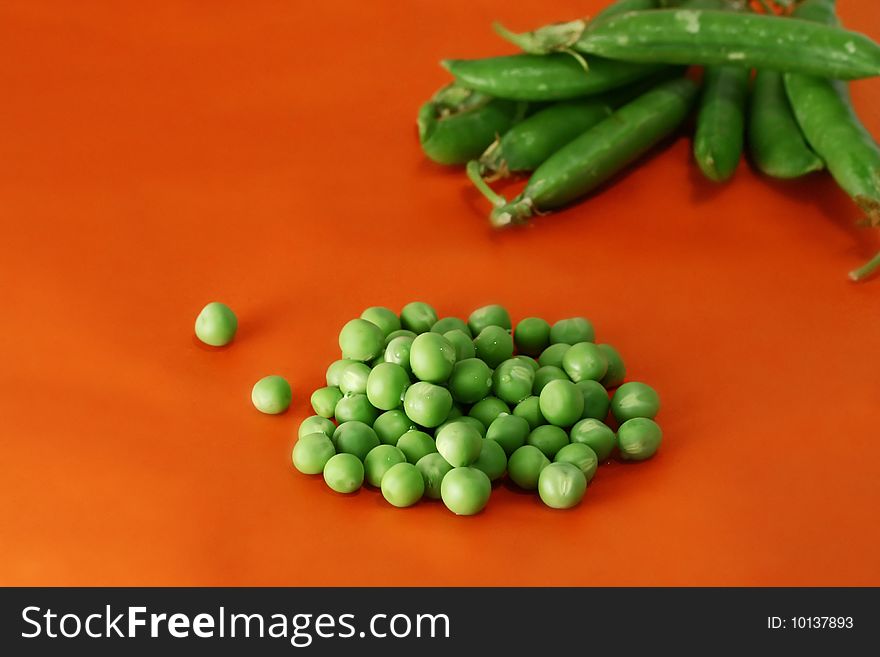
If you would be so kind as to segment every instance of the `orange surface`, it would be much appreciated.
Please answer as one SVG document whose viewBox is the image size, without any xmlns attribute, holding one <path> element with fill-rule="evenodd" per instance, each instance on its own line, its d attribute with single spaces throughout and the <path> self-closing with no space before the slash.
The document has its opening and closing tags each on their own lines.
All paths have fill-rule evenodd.
<svg viewBox="0 0 880 657">
<path fill-rule="evenodd" d="M 0 435 L 0 583 L 70 585 L 672 584 L 880 585 L 877 512 L 880 501 L 880 279 L 858 287 L 844 273 L 880 247 L 875 236 L 852 227 L 854 207 L 826 176 L 789 184 L 763 181 L 744 164 L 732 184 L 717 187 L 701 179 L 690 160 L 688 140 L 682 138 L 590 201 L 519 230 L 493 234 L 485 221 L 487 207 L 459 173 L 429 164 L 420 156 L 413 125 L 418 104 L 447 78 L 435 62 L 444 56 L 479 56 L 508 51 L 488 28 L 493 18 L 519 29 L 580 14 L 601 4 L 595 0 L 513 3 L 508 1 L 148 3 L 5 1 L 0 6 L 0 298 Z M 535 497 L 501 489 L 478 518 L 456 518 L 434 503 L 396 511 L 370 490 L 346 498 L 295 472 L 288 461 L 294 433 L 327 364 L 337 356 L 336 333 L 343 322 L 371 303 L 397 307 L 414 298 L 432 302 L 445 314 L 464 315 L 483 302 L 503 302 L 516 317 L 587 315 L 601 338 L 621 348 L 633 378 L 652 382 L 663 395 L 664 447 L 650 463 L 602 467 L 582 506 L 571 512 L 548 511 Z M 240 315 L 240 335 L 232 348 L 216 351 L 198 346 L 191 324 L 204 302 L 227 301 Z M 295 406 L 280 418 L 260 415 L 249 402 L 251 384 L 269 372 L 288 376 L 295 390 Z M 841 0 L 843 20 L 880 38 L 878 9 L 872 0 Z M 869 127 L 880 135 L 880 81 L 854 83 L 854 99 Z"/>
</svg>

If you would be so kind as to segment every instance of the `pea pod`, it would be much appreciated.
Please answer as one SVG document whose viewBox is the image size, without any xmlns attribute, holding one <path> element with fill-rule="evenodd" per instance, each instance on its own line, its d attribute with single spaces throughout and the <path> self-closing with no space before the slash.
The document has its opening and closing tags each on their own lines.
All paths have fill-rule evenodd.
<svg viewBox="0 0 880 657">
<path fill-rule="evenodd" d="M 824 168 L 824 162 L 808 145 L 795 118 L 784 88 L 783 75 L 777 72 L 764 70 L 757 73 L 755 77 L 750 101 L 749 122 L 749 147 L 752 160 L 759 170 L 768 176 L 785 179 L 796 178 Z"/>
<path fill-rule="evenodd" d="M 425 154 L 432 160 L 441 164 L 461 164 L 479 156 L 498 134 L 502 134 L 525 114 L 526 107 L 524 103 L 498 99 L 453 84 L 443 88 L 429 101 L 420 108 L 417 121 L 420 143 Z"/>
<path fill-rule="evenodd" d="M 745 119 L 745 109 L 750 69 L 733 66 L 714 66 L 705 68 L 702 97 L 698 113 L 694 144 L 694 157 L 703 174 L 712 181 L 721 182 L 728 180 L 733 174 L 739 162 L 743 147 Z"/>
<path fill-rule="evenodd" d="M 555 153 L 534 172 L 522 193 L 509 203 L 490 188 L 479 175 L 479 165 L 475 162 L 468 164 L 468 175 L 474 183 L 495 206 L 490 217 L 492 224 L 497 227 L 524 222 L 534 214 L 558 208 L 590 192 L 674 131 L 686 117 L 697 94 L 697 84 L 688 79 L 680 78 L 662 84 L 624 106 L 609 117 L 585 132 Z"/>
</svg>

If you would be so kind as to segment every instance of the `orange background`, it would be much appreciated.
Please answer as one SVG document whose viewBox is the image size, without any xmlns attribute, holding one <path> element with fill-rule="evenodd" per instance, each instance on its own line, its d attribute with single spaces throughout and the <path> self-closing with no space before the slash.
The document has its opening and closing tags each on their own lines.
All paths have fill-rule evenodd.
<svg viewBox="0 0 880 657">
<path fill-rule="evenodd" d="M 5 1 L 0 6 L 0 298 L 0 434 L 0 583 L 57 585 L 702 584 L 880 585 L 877 512 L 880 495 L 880 280 L 850 285 L 844 274 L 880 247 L 875 235 L 852 227 L 858 213 L 825 175 L 789 184 L 762 180 L 744 164 L 730 185 L 716 186 L 699 177 L 683 137 L 587 202 L 521 229 L 494 234 L 486 223 L 487 205 L 457 171 L 434 166 L 421 157 L 413 127 L 417 106 L 448 78 L 436 64 L 443 56 L 481 56 L 509 52 L 488 28 L 494 18 L 518 29 L 590 12 L 597 0 L 516 3 L 507 1 L 147 3 Z M 515 317 L 587 315 L 628 360 L 631 378 L 652 382 L 663 396 L 664 447 L 652 462 L 603 466 L 579 509 L 550 511 L 535 496 L 499 489 L 481 516 L 459 519 L 434 502 L 396 511 L 372 490 L 345 497 L 294 471 L 288 459 L 296 428 L 337 349 L 337 330 L 369 304 L 399 307 L 413 298 L 429 301 L 444 314 L 463 315 L 484 302 L 504 302 Z M 198 345 L 192 334 L 193 319 L 206 301 L 229 302 L 241 320 L 235 346 L 218 352 Z M 249 403 L 251 384 L 269 372 L 288 376 L 296 392 L 292 410 L 280 417 L 261 416 Z M 874 134 L 880 134 L 880 82 L 854 83 L 854 101 Z M 841 0 L 844 22 L 880 38 L 876 2 Z"/>
</svg>

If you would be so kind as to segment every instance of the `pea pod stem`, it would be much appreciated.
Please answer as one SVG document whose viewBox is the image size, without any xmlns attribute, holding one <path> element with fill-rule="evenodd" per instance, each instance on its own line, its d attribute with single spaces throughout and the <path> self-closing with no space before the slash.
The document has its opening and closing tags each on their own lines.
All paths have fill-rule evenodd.
<svg viewBox="0 0 880 657">
<path fill-rule="evenodd" d="M 472 183 L 494 207 L 501 207 L 507 204 L 507 199 L 495 192 L 483 178 L 481 171 L 482 168 L 478 160 L 470 160 L 466 166 L 466 174 Z"/>
<path fill-rule="evenodd" d="M 854 281 L 862 281 L 870 276 L 880 268 L 880 251 L 873 258 L 856 269 L 850 272 L 849 275 L 850 279 Z"/>
</svg>

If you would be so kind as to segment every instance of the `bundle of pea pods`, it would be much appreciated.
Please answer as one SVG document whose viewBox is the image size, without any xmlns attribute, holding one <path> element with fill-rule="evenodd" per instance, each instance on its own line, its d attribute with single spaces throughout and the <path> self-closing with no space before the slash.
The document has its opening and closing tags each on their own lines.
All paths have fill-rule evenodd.
<svg viewBox="0 0 880 657">
<path fill-rule="evenodd" d="M 695 162 L 707 178 L 721 184 L 732 176 L 747 145 L 751 161 L 761 173 L 774 178 L 793 179 L 826 169 L 862 212 L 865 226 L 880 227 L 880 148 L 852 109 L 846 81 L 880 75 L 880 46 L 865 35 L 841 27 L 836 14 L 836 0 L 618 0 L 592 18 L 552 24 L 522 34 L 495 24 L 496 32 L 523 51 L 517 54 L 470 60 L 446 60 L 442 62 L 455 81 L 438 91 L 418 112 L 420 145 L 430 159 L 445 165 L 466 165 L 466 174 L 492 205 L 490 220 L 496 228 L 526 222 L 534 215 L 549 213 L 587 195 L 677 131 L 695 109 L 696 114 L 693 147 Z M 523 174 L 530 176 L 522 192 L 509 201 L 490 187 L 493 180 Z M 849 273 L 852 280 L 862 280 L 880 267 L 880 254 Z M 688 70 L 690 66 L 702 67 L 701 82 Z"/>
</svg>

